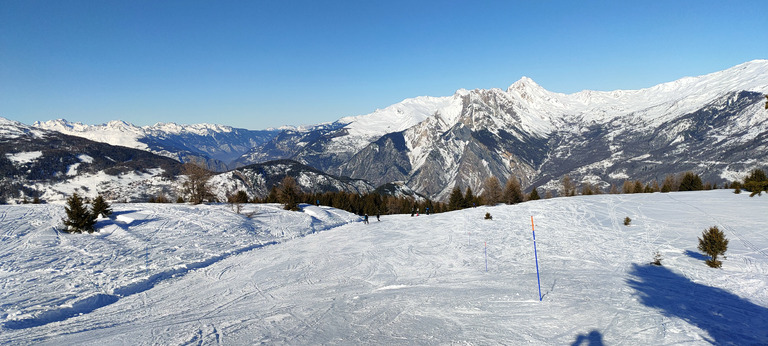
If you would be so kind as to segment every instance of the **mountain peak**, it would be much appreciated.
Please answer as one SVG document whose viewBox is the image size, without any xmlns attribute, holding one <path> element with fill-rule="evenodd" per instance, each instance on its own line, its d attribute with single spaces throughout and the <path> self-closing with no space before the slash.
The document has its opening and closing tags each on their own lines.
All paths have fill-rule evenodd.
<svg viewBox="0 0 768 346">
<path fill-rule="evenodd" d="M 515 90 L 521 91 L 525 90 L 538 89 L 544 89 L 528 76 L 523 76 L 517 81 L 512 84 L 507 90 L 509 92 Z"/>
</svg>

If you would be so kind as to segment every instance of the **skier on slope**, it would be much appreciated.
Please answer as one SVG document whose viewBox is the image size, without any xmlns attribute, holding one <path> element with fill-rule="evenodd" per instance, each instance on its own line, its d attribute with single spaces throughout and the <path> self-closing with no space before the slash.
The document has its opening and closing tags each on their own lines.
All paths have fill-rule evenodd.
<svg viewBox="0 0 768 346">
<path fill-rule="evenodd" d="M 368 215 L 367 212 L 364 216 L 364 224 L 368 224 L 369 223 L 368 220 Z"/>
</svg>

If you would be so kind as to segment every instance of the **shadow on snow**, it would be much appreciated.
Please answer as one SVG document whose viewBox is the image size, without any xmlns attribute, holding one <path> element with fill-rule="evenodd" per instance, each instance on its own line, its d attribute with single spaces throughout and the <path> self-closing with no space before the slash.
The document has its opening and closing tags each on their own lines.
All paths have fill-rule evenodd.
<svg viewBox="0 0 768 346">
<path fill-rule="evenodd" d="M 636 290 L 642 304 L 659 310 L 666 316 L 679 318 L 709 333 L 707 341 L 717 344 L 768 344 L 768 308 L 757 305 L 725 290 L 696 283 L 662 266 L 632 264 L 631 278 L 627 280 L 628 285 Z"/>
<path fill-rule="evenodd" d="M 689 257 L 699 260 L 704 261 L 708 260 L 710 257 L 706 255 L 696 252 L 690 250 L 686 250 L 684 254 L 688 256 Z"/>
<path fill-rule="evenodd" d="M 586 335 L 582 334 L 578 335 L 574 343 L 572 343 L 572 346 L 579 346 L 583 345 L 590 346 L 604 346 L 603 342 L 602 335 L 598 330 L 594 330 Z"/>
</svg>

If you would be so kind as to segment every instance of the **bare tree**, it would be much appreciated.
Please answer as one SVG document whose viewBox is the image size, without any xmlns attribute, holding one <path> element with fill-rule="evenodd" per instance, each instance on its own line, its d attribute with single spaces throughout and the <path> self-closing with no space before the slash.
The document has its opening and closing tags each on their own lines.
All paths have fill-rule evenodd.
<svg viewBox="0 0 768 346">
<path fill-rule="evenodd" d="M 570 176 L 566 175 L 561 180 L 562 185 L 560 193 L 560 195 L 565 197 L 570 196 L 575 196 L 576 192 L 576 188 L 574 183 Z"/>
<path fill-rule="evenodd" d="M 487 205 L 494 205 L 500 202 L 502 197 L 502 188 L 499 181 L 494 175 L 485 180 L 484 185 L 482 197 Z"/>
<path fill-rule="evenodd" d="M 188 177 L 184 185 L 184 192 L 188 197 L 190 202 L 194 204 L 198 204 L 202 203 L 206 200 L 210 200 L 213 196 L 208 185 L 208 181 L 212 175 L 211 172 L 199 165 L 192 163 L 186 163 L 183 167 L 182 173 Z"/>
</svg>

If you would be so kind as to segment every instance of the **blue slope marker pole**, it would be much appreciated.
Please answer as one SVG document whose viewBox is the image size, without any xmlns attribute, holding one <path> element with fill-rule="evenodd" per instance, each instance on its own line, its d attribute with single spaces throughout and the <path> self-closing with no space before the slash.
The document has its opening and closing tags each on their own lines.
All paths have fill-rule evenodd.
<svg viewBox="0 0 768 346">
<path fill-rule="evenodd" d="M 535 258 L 537 274 L 538 289 L 539 293 L 540 301 L 542 301 L 541 289 L 540 284 L 540 279 L 538 263 L 536 247 L 535 232 L 533 220 L 533 218 L 531 215 L 532 234 L 533 232 L 534 248 Z"/>
</svg>

